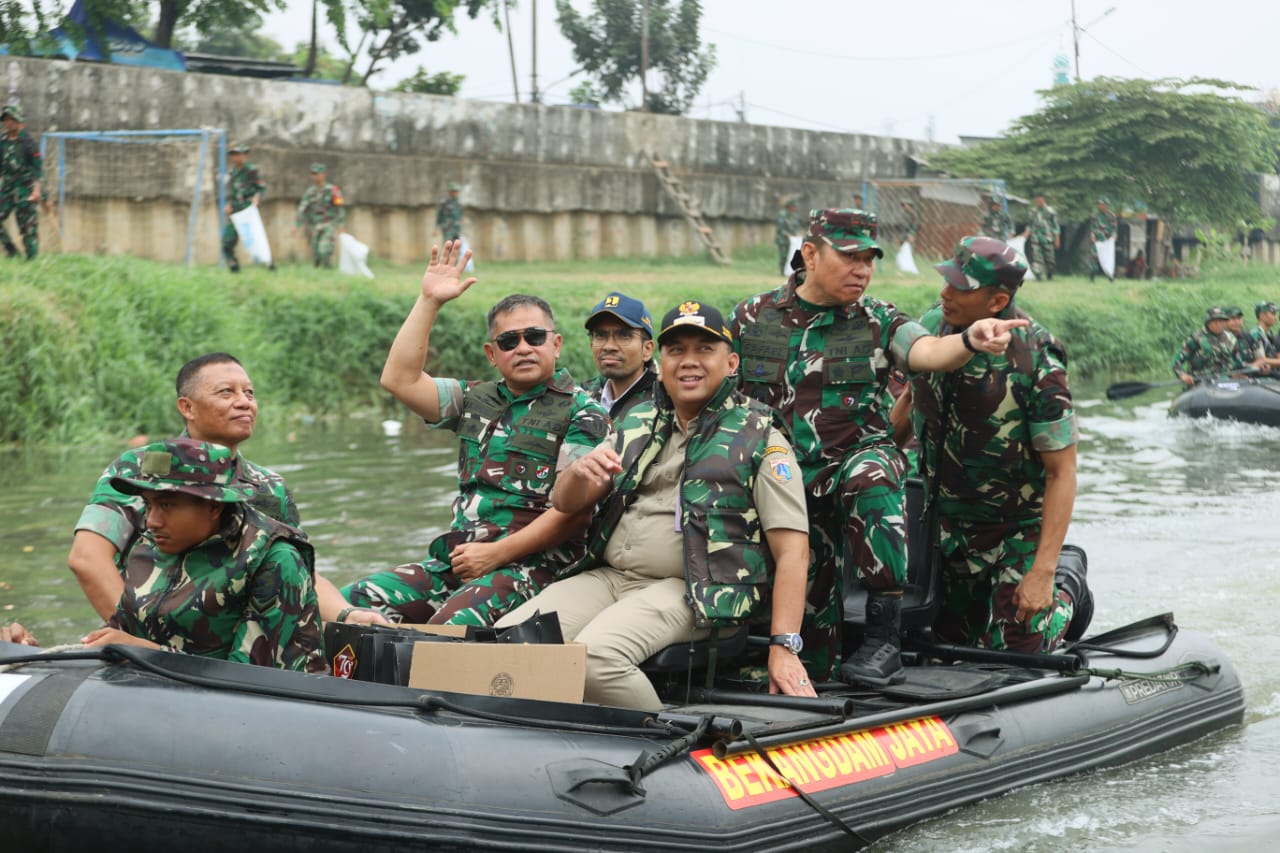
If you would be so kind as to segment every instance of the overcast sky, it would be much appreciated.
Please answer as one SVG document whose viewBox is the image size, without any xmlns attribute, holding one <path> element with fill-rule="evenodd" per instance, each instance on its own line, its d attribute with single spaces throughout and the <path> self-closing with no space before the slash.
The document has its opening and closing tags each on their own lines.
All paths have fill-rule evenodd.
<svg viewBox="0 0 1280 853">
<path fill-rule="evenodd" d="M 1052 85 L 1055 56 L 1065 54 L 1075 75 L 1070 0 L 881 0 L 703 0 L 702 42 L 716 44 L 718 61 L 689 115 L 732 122 L 743 108 L 747 122 L 953 142 L 963 135 L 1000 135 L 1012 121 L 1041 107 L 1036 91 Z M 1081 77 L 1214 77 L 1267 90 L 1280 88 L 1280 4 L 1274 0 L 1075 0 Z M 456 36 L 449 35 L 374 77 L 374 86 L 386 89 L 424 64 L 429 72 L 447 71 L 466 74 L 461 97 L 505 101 L 514 100 L 506 37 L 485 18 L 474 21 L 461 17 Z M 510 18 L 521 101 L 530 97 L 533 11 L 537 12 L 537 79 L 545 104 L 567 104 L 576 66 L 568 43 L 558 33 L 553 0 L 519 0 Z M 267 17 L 265 31 L 288 47 L 308 38 L 311 0 L 289 0 L 289 10 Z M 588 0 L 573 0 L 580 12 L 592 7 Z M 631 104 L 640 101 L 638 85 Z"/>
</svg>

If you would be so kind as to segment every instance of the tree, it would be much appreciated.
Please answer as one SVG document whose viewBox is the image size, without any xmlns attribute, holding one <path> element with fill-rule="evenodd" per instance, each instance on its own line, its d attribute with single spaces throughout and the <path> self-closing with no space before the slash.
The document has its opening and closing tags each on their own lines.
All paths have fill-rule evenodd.
<svg viewBox="0 0 1280 853">
<path fill-rule="evenodd" d="M 456 96 L 466 75 L 447 72 L 439 72 L 431 76 L 423 66 L 418 66 L 416 73 L 396 84 L 392 91 L 433 94 L 451 96 Z"/>
<path fill-rule="evenodd" d="M 699 0 L 595 0 L 595 10 L 588 16 L 579 15 L 568 0 L 556 0 L 557 21 L 563 35 L 572 44 L 575 59 L 594 80 L 596 87 L 574 89 L 577 95 L 597 95 L 600 101 L 625 105 L 628 86 L 641 77 L 645 9 L 648 15 L 647 69 L 660 79 L 661 86 L 649 86 L 643 108 L 652 112 L 679 115 L 687 111 L 716 63 L 715 45 L 702 46 L 698 31 L 702 9 Z"/>
<path fill-rule="evenodd" d="M 339 43 L 350 59 L 343 82 L 349 82 L 355 72 L 355 65 L 363 54 L 370 61 L 359 81 L 364 86 L 382 63 L 420 52 L 424 43 L 438 40 L 445 31 L 455 33 L 455 11 L 462 10 L 473 20 L 486 6 L 491 9 L 495 26 L 500 26 L 495 0 L 321 0 L 325 5 L 329 21 L 334 24 Z M 346 34 L 346 19 L 352 18 L 361 35 L 356 45 L 352 48 Z"/>
<path fill-rule="evenodd" d="M 228 29 L 242 30 L 263 13 L 285 8 L 285 0 L 157 0 L 158 12 L 156 27 L 152 39 L 159 47 L 172 48 L 175 33 L 182 27 L 190 27 L 202 35 L 213 35 Z"/>
<path fill-rule="evenodd" d="M 1263 111 L 1232 94 L 1247 89 L 1229 82 L 1202 78 L 1145 80 L 1100 78 L 1046 90 L 1046 107 L 1013 123 L 1007 136 L 972 148 L 957 148 L 930 155 L 931 164 L 959 177 L 1004 177 L 1013 193 L 1028 197 L 1044 193 L 1067 219 L 1083 220 L 1092 214 L 1098 197 L 1106 195 L 1115 203 L 1140 202 L 1166 220 L 1221 225 L 1257 221 L 1262 214 L 1252 197 L 1258 172 L 1274 173 L 1280 153 L 1280 137 Z"/>
</svg>

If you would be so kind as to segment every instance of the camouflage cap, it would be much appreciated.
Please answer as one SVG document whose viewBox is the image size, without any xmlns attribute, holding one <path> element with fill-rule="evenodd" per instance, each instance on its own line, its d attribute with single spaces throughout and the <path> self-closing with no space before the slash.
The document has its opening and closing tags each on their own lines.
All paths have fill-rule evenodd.
<svg viewBox="0 0 1280 853">
<path fill-rule="evenodd" d="M 318 162 L 313 162 L 310 167 L 310 172 L 313 174 L 318 174 L 328 172 L 325 164 Z"/>
<path fill-rule="evenodd" d="M 1220 306 L 1212 306 L 1207 309 L 1205 320 L 1207 322 L 1214 320 L 1225 320 L 1229 319 L 1226 310 Z"/>
<path fill-rule="evenodd" d="M 24 115 L 20 106 L 16 104 L 6 104 L 0 111 L 0 118 L 9 117 L 20 123 L 24 122 Z"/>
<path fill-rule="evenodd" d="M 843 209 L 815 209 L 810 211 L 809 237 L 816 238 L 842 252 L 849 253 L 872 249 L 880 259 L 884 256 L 883 251 L 876 241 L 877 229 L 877 219 L 874 214 L 860 209 L 847 208 Z"/>
<path fill-rule="evenodd" d="M 1097 203 L 1103 205 L 1109 205 L 1109 198 L 1105 196 L 1101 196 L 1097 199 Z"/>
<path fill-rule="evenodd" d="M 935 265 L 950 287 L 963 291 L 971 291 L 987 286 L 999 287 L 1010 292 L 1016 291 L 1023 281 L 1028 268 L 1015 249 L 1002 241 L 986 237 L 968 236 L 960 241 L 951 260 Z"/>
<path fill-rule="evenodd" d="M 447 191 L 452 192 L 461 190 L 461 185 L 457 182 L 452 182 L 452 181 L 447 184 Z"/>
<path fill-rule="evenodd" d="M 584 325 L 588 330 L 597 318 L 603 315 L 610 315 L 630 327 L 645 332 L 651 339 L 653 335 L 653 324 L 652 319 L 643 302 L 615 291 L 606 296 L 593 308 Z"/>
<path fill-rule="evenodd" d="M 688 300 L 667 312 L 662 321 L 662 330 L 658 337 L 659 344 L 670 333 L 687 327 L 691 327 L 732 345 L 733 339 L 732 333 L 718 310 L 695 300 Z"/>
<path fill-rule="evenodd" d="M 1274 313 L 1278 311 L 1277 304 L 1271 301 L 1260 301 L 1255 304 L 1255 316 L 1265 312 L 1270 312 Z"/>
<path fill-rule="evenodd" d="M 237 141 L 231 144 L 227 149 L 229 154 L 245 154 L 249 153 L 249 146 L 245 143 Z"/>
<path fill-rule="evenodd" d="M 141 461 L 139 475 L 135 477 L 111 477 L 110 486 L 125 494 L 136 495 L 156 491 L 179 492 L 205 500 L 226 503 L 250 501 L 255 493 L 253 487 L 237 481 L 237 458 L 229 448 L 188 438 L 174 438 L 144 446 L 136 451 Z"/>
<path fill-rule="evenodd" d="M 1230 306 L 1225 309 L 1225 312 L 1228 319 L 1240 318 L 1244 316 L 1244 312 L 1242 308 L 1238 306 Z"/>
</svg>

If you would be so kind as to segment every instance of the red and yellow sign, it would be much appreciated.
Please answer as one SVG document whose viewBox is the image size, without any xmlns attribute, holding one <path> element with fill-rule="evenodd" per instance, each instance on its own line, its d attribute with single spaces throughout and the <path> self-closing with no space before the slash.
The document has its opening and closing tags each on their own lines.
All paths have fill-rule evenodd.
<svg viewBox="0 0 1280 853">
<path fill-rule="evenodd" d="M 746 753 L 718 760 L 709 748 L 693 752 L 691 756 L 712 778 L 729 807 L 733 810 L 797 796 L 787 780 L 811 793 L 891 774 L 898 769 L 929 762 L 958 752 L 958 744 L 948 728 L 938 717 L 928 717 L 893 725 L 767 749 L 768 755 L 787 778 L 780 778 L 757 753 Z"/>
</svg>

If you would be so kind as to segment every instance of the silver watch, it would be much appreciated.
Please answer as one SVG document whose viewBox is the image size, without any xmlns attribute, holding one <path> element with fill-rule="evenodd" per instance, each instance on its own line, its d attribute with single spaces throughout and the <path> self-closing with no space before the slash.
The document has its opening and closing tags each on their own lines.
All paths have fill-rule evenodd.
<svg viewBox="0 0 1280 853">
<path fill-rule="evenodd" d="M 796 633 L 783 633 L 770 636 L 770 645 L 780 645 L 785 647 L 788 651 L 798 655 L 803 648 L 803 641 L 800 634 Z"/>
</svg>

